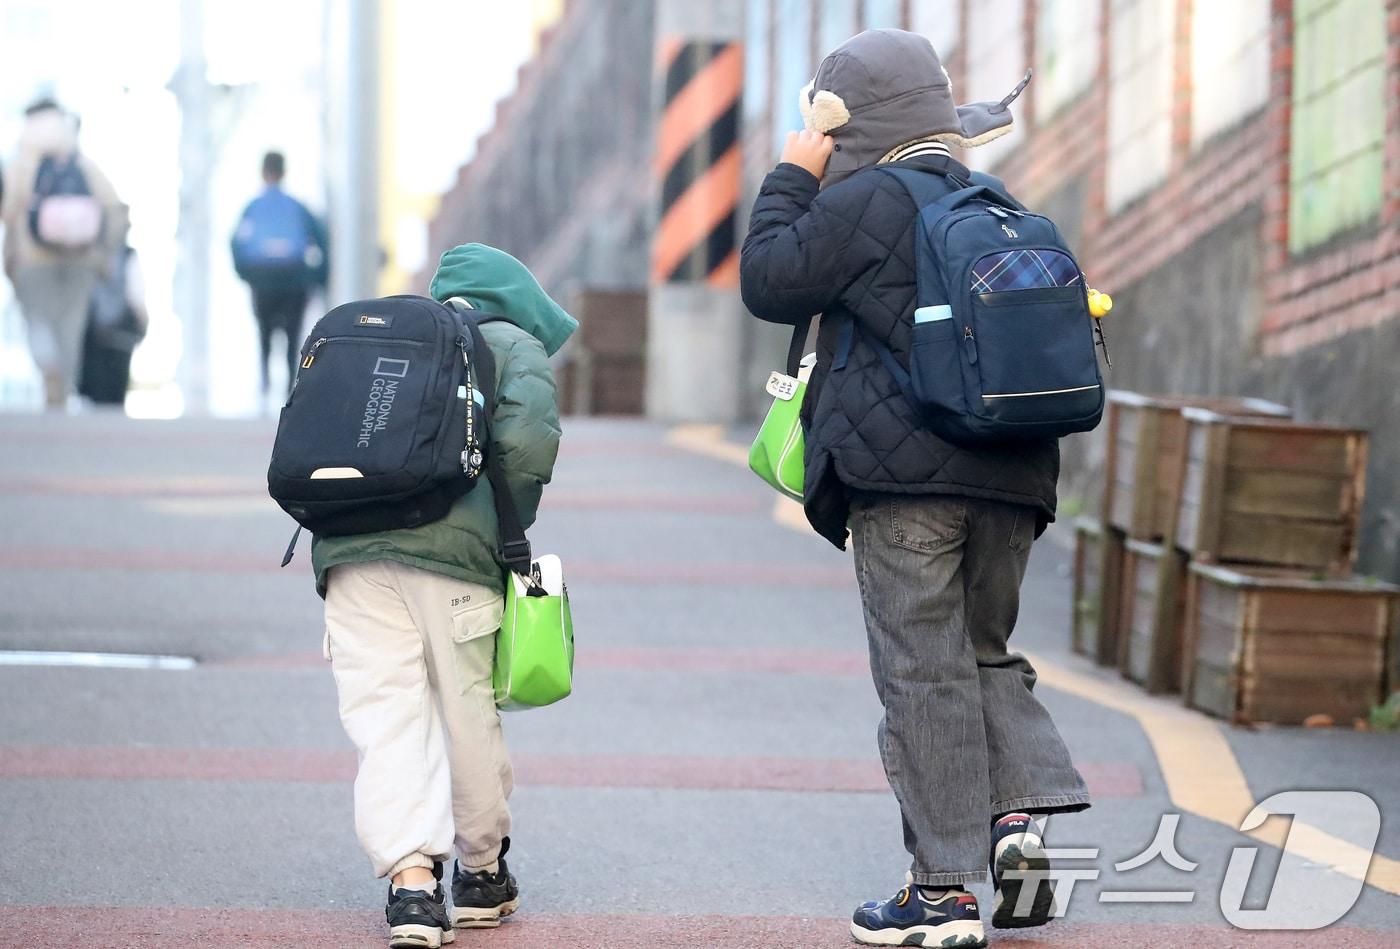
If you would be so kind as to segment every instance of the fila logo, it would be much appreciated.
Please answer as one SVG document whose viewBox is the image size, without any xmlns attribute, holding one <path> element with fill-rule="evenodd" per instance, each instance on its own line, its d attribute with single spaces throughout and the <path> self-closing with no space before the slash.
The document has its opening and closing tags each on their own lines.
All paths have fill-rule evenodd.
<svg viewBox="0 0 1400 949">
<path fill-rule="evenodd" d="M 1001 227 L 1008 237 L 1014 239 L 1018 238 L 1019 236 L 1017 232 L 1007 224 L 1003 223 Z"/>
<path fill-rule="evenodd" d="M 364 326 L 372 326 L 387 327 L 391 325 L 391 319 L 379 316 L 369 315 L 361 315 L 357 321 L 357 325 Z"/>
</svg>

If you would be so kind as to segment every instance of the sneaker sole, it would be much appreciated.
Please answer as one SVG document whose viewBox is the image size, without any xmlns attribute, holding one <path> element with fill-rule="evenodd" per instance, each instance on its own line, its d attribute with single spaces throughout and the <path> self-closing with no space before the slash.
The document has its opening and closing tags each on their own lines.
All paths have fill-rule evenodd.
<svg viewBox="0 0 1400 949">
<path fill-rule="evenodd" d="M 455 940 L 455 933 L 450 930 L 445 931 L 435 926 L 409 925 L 401 925 L 390 928 L 389 949 L 436 949 Z"/>
<path fill-rule="evenodd" d="M 867 945 L 941 947 L 945 949 L 980 949 L 987 946 L 987 941 L 980 921 L 950 921 L 937 926 L 918 926 L 902 929 L 870 930 L 852 921 L 850 932 L 856 942 Z"/>
<path fill-rule="evenodd" d="M 991 924 L 998 929 L 1028 928 L 1046 925 L 1054 917 L 1055 907 L 1053 889 L 1048 876 L 1037 879 L 1024 879 L 1005 876 L 1012 872 L 1048 874 L 1050 863 L 1043 850 L 1033 844 L 1024 852 L 1017 844 L 1008 845 L 996 861 L 995 878 L 1000 881 L 997 891 L 997 900 Z M 1016 915 L 1016 909 L 1021 897 L 1023 885 L 1028 883 L 1037 887 L 1029 913 L 1021 916 Z"/>
<path fill-rule="evenodd" d="M 461 929 L 486 929 L 499 927 L 503 918 L 512 915 L 518 908 L 520 901 L 518 897 L 497 907 L 480 907 L 454 908 L 452 917 L 454 928 Z"/>
</svg>

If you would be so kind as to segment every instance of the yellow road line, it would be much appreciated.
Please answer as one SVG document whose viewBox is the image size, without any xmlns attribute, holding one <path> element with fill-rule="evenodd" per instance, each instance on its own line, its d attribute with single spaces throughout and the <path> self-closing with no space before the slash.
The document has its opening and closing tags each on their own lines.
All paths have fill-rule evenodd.
<svg viewBox="0 0 1400 949">
<path fill-rule="evenodd" d="M 1082 672 L 1046 659 L 1030 656 L 1041 683 L 1133 717 L 1143 729 L 1159 763 L 1172 804 L 1180 810 L 1237 830 L 1256 803 L 1237 759 L 1218 723 L 1202 714 L 1162 698 L 1151 696 L 1106 675 Z M 1297 819 L 1290 822 L 1269 820 L 1247 835 L 1282 850 L 1287 840 L 1289 852 L 1357 879 L 1368 861 L 1362 848 Z M 1373 887 L 1400 896 L 1400 862 L 1375 853 L 1363 880 Z"/>
<path fill-rule="evenodd" d="M 1150 695 L 1098 671 L 1081 671 L 1046 659 L 1031 657 L 1041 683 L 1135 718 L 1145 733 L 1159 764 L 1172 804 L 1180 810 L 1237 830 L 1256 803 L 1236 757 L 1217 721 L 1172 701 Z M 1247 836 L 1282 850 L 1287 841 L 1289 852 L 1356 879 L 1366 864 L 1364 849 L 1295 818 L 1291 823 L 1269 819 Z M 672 430 L 666 438 L 669 444 L 712 458 L 747 466 L 747 450 L 725 441 L 722 425 L 685 425 Z M 1400 861 L 1374 853 L 1364 877 L 1366 883 L 1385 892 L 1400 896 Z M 805 531 L 810 530 L 800 505 L 780 496 L 773 512 L 774 520 L 785 527 Z"/>
<path fill-rule="evenodd" d="M 703 424 L 687 424 L 678 426 L 666 434 L 665 440 L 668 444 L 700 455 L 746 467 L 748 463 L 748 451 L 741 446 L 735 445 L 724 440 L 724 426 Z"/>
<path fill-rule="evenodd" d="M 783 495 L 779 495 L 776 499 L 772 517 L 781 526 L 808 535 L 813 534 L 813 529 L 801 504 Z"/>
</svg>

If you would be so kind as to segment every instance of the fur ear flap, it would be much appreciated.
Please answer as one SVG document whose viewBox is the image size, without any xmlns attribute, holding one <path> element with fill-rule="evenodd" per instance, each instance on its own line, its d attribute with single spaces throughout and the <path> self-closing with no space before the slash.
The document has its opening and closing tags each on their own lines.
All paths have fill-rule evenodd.
<svg viewBox="0 0 1400 949">
<path fill-rule="evenodd" d="M 810 117 L 806 120 L 809 128 L 822 133 L 828 133 L 848 123 L 851 117 L 850 113 L 841 97 L 827 90 L 820 90 L 811 98 Z"/>
<path fill-rule="evenodd" d="M 813 108 L 812 106 L 811 95 L 814 84 L 814 81 L 804 86 L 799 94 L 799 105 L 800 113 L 804 123 L 805 128 L 809 130 L 813 130 L 812 117 Z"/>
</svg>

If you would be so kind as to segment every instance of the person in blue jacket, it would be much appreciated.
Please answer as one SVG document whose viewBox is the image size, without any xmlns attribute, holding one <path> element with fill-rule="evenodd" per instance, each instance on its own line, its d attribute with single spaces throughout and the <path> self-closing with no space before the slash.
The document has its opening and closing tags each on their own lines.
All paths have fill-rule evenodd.
<svg viewBox="0 0 1400 949">
<path fill-rule="evenodd" d="M 263 157 L 262 172 L 265 190 L 246 206 L 231 242 L 236 274 L 250 286 L 254 315 L 258 324 L 261 356 L 261 391 L 265 397 L 270 389 L 269 365 L 272 337 L 279 332 L 285 335 L 289 389 L 295 377 L 302 335 L 301 328 L 310 293 L 326 284 L 328 273 L 328 242 L 324 225 L 300 202 L 285 192 L 281 184 L 285 174 L 285 158 L 280 152 L 270 151 Z"/>
</svg>

